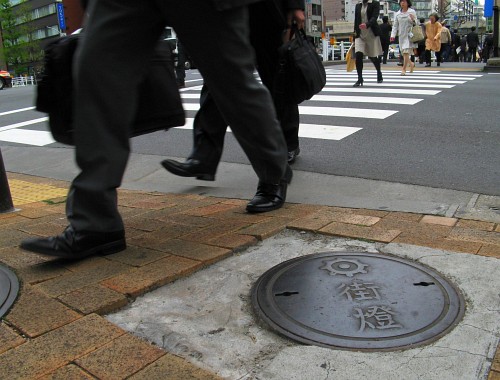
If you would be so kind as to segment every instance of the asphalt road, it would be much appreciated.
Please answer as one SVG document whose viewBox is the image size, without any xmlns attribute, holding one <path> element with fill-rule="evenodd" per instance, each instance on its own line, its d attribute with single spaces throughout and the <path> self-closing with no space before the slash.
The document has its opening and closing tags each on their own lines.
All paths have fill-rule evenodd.
<svg viewBox="0 0 500 380">
<path fill-rule="evenodd" d="M 362 129 L 339 140 L 316 138 L 301 138 L 301 154 L 294 165 L 297 170 L 385 181 L 467 191 L 481 194 L 500 195 L 500 75 L 465 72 L 445 72 L 446 76 L 476 74 L 482 75 L 450 88 L 438 88 L 441 92 L 432 96 L 421 96 L 412 94 L 414 80 L 417 76 L 400 78 L 409 84 L 398 88 L 408 90 L 408 94 L 338 94 L 343 95 L 392 96 L 402 99 L 423 99 L 414 105 L 396 104 L 372 104 L 335 101 L 334 107 L 394 110 L 398 112 L 385 118 L 376 119 L 353 117 L 335 117 L 320 115 L 302 115 L 301 123 L 355 127 Z M 133 140 L 133 151 L 138 153 L 177 157 L 186 157 L 192 146 L 191 130 L 175 130 L 138 137 Z M 27 120 L 45 116 L 32 110 L 6 115 L 3 113 L 33 105 L 34 89 L 27 87 L 0 91 L 0 128 Z M 224 162 L 249 163 L 232 134 L 228 134 L 223 158 Z M 201 84 L 198 71 L 190 71 L 186 78 L 188 87 Z M 325 107 L 327 103 L 320 101 L 311 101 L 305 104 L 309 107 Z M 28 127 L 35 130 L 47 130 L 46 123 Z M 0 141 L 0 147 L 5 145 L 30 146 L 14 142 Z M 194 118 L 195 110 L 189 110 L 186 116 Z M 388 77 L 384 85 L 398 82 Z M 334 78 L 337 72 L 332 72 L 332 81 L 341 80 Z M 198 100 L 189 99 L 193 106 Z M 365 85 L 365 89 L 376 88 Z M 351 82 L 342 84 L 348 87 Z M 51 143 L 51 147 L 60 145 Z"/>
</svg>

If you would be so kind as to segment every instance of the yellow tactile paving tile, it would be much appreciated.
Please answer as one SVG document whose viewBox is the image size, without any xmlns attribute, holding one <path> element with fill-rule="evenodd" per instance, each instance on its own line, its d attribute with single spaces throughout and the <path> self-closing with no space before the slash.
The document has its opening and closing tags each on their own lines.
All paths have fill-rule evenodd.
<svg viewBox="0 0 500 380">
<path fill-rule="evenodd" d="M 62 197 L 67 195 L 67 189 L 42 184 L 38 184 L 20 180 L 12 179 L 8 181 L 14 205 L 25 204 L 57 198 Z"/>
</svg>

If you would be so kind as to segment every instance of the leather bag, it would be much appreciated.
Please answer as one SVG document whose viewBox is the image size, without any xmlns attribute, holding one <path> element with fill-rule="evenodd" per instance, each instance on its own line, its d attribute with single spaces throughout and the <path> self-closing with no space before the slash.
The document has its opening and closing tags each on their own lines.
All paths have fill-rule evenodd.
<svg viewBox="0 0 500 380">
<path fill-rule="evenodd" d="M 348 72 L 352 72 L 355 68 L 356 63 L 355 62 L 355 48 L 354 44 L 352 44 L 347 53 L 345 57 L 346 63 L 346 71 Z"/>
<path fill-rule="evenodd" d="M 278 70 L 274 85 L 274 95 L 279 99 L 292 104 L 298 104 L 310 98 L 321 91 L 326 83 L 326 73 L 319 55 L 316 53 L 314 45 L 309 41 L 303 29 L 299 30 L 295 25 L 292 29 L 292 36 L 290 40 L 282 45 L 278 50 L 279 56 Z"/>
<path fill-rule="evenodd" d="M 73 80 L 72 76 L 73 58 L 82 34 L 73 34 L 61 38 L 48 45 L 45 50 L 44 71 L 37 87 L 36 110 L 48 113 L 50 130 L 54 139 L 58 142 L 74 146 L 73 131 L 73 112 L 72 108 L 73 94 Z M 171 52 L 167 42 L 160 41 L 147 74 L 139 88 L 139 103 L 131 137 L 145 134 L 178 126 L 185 125 L 185 115 L 177 86 Z"/>
<path fill-rule="evenodd" d="M 410 41 L 413 43 L 417 43 L 425 40 L 422 29 L 420 25 L 413 25 L 411 29 L 411 34 Z"/>
</svg>

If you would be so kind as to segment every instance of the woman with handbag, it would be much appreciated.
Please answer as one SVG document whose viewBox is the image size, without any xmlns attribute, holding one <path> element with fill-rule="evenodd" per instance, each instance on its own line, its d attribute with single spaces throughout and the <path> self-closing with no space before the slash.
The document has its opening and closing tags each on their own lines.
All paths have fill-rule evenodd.
<svg viewBox="0 0 500 380">
<path fill-rule="evenodd" d="M 380 13 L 380 2 L 373 0 L 364 0 L 356 5 L 355 12 L 355 23 L 354 27 L 355 37 L 355 46 L 356 68 L 358 76 L 358 80 L 352 87 L 363 86 L 363 78 L 362 74 L 363 68 L 363 59 L 365 55 L 369 57 L 377 71 L 377 83 L 383 83 L 380 58 L 383 53 L 380 37 L 380 27 L 377 20 Z"/>
<path fill-rule="evenodd" d="M 410 73 L 413 72 L 415 66 L 413 52 L 418 45 L 412 41 L 413 34 L 412 29 L 416 24 L 416 20 L 417 18 L 415 10 L 411 7 L 412 5 L 411 0 L 400 0 L 399 4 L 401 9 L 397 13 L 395 17 L 391 37 L 391 42 L 395 40 L 396 35 L 399 36 L 399 44 L 401 52 L 403 56 L 403 63 L 401 75 L 406 75 L 406 70 L 407 66 L 410 66 Z M 411 55 L 413 58 L 409 59 Z"/>
<path fill-rule="evenodd" d="M 431 67 L 431 51 L 435 51 L 437 66 L 440 66 L 441 58 L 441 37 L 442 25 L 438 22 L 439 18 L 438 13 L 434 13 L 429 16 L 429 20 L 426 24 L 426 49 L 425 53 L 426 63 L 425 67 Z"/>
</svg>

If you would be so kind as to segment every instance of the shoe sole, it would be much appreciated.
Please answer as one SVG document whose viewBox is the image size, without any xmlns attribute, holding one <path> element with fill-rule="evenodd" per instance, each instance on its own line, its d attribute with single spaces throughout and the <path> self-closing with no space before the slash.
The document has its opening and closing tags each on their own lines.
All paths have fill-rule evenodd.
<svg viewBox="0 0 500 380">
<path fill-rule="evenodd" d="M 204 173 L 193 173 L 182 170 L 176 167 L 170 166 L 169 163 L 161 162 L 161 164 L 166 170 L 175 175 L 183 177 L 194 177 L 199 180 L 210 181 L 215 181 L 215 176 L 214 174 Z"/>
<path fill-rule="evenodd" d="M 271 207 L 265 208 L 255 208 L 248 206 L 246 207 L 246 211 L 249 213 L 261 213 L 273 211 L 281 208 L 284 204 L 285 203 Z"/>
</svg>

